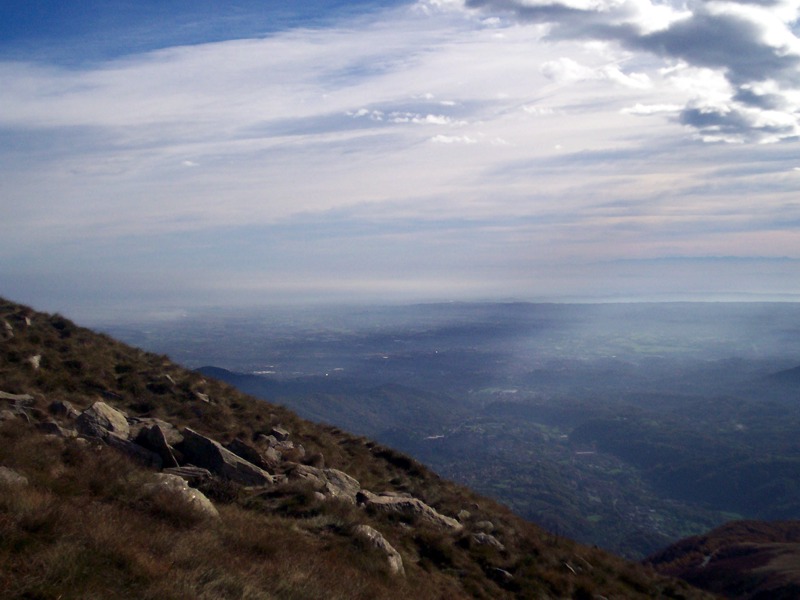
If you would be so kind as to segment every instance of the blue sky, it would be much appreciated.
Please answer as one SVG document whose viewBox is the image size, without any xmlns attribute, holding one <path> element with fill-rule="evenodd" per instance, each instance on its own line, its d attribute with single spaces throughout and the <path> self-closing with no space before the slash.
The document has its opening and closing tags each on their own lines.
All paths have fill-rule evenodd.
<svg viewBox="0 0 800 600">
<path fill-rule="evenodd" d="M 416 2 L 184 2 L 0 2 L 0 295 L 83 319 L 177 308 L 307 302 L 392 302 L 464 299 L 574 300 L 797 299 L 800 295 L 800 41 L 797 37 L 798 0 L 657 2 L 646 0 L 420 0 Z"/>
</svg>

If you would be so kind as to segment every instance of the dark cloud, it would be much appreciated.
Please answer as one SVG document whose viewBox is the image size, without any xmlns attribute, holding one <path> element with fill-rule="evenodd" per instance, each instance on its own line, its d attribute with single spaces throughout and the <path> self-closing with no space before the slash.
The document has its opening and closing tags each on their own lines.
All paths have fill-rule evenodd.
<svg viewBox="0 0 800 600">
<path fill-rule="evenodd" d="M 673 21 L 663 20 L 663 27 L 653 29 L 654 18 L 668 6 L 633 0 L 617 4 L 572 3 L 567 0 L 543 1 L 539 4 L 515 0 L 466 0 L 467 7 L 511 13 L 522 22 L 551 24 L 549 39 L 599 40 L 614 42 L 629 50 L 644 51 L 671 61 L 681 61 L 689 66 L 712 69 L 722 74 L 735 90 L 723 107 L 718 98 L 710 99 L 695 98 L 693 106 L 687 106 L 680 119 L 683 124 L 696 128 L 705 136 L 713 131 L 730 141 L 794 138 L 800 130 L 797 115 L 800 110 L 790 96 L 800 85 L 800 42 L 795 35 L 779 0 L 741 0 L 729 3 L 726 9 L 702 3 L 690 3 L 688 12 L 684 6 L 676 6 L 672 11 Z M 752 111 L 782 111 L 787 117 L 761 119 Z M 757 91 L 756 87 L 762 84 L 769 86 L 769 92 Z"/>
<path fill-rule="evenodd" d="M 713 141 L 742 141 L 759 141 L 763 139 L 794 139 L 798 137 L 796 123 L 778 123 L 762 122 L 758 113 L 741 110 L 736 107 L 687 107 L 681 113 L 679 119 L 682 124 L 690 126 L 696 129 L 707 139 Z"/>
</svg>

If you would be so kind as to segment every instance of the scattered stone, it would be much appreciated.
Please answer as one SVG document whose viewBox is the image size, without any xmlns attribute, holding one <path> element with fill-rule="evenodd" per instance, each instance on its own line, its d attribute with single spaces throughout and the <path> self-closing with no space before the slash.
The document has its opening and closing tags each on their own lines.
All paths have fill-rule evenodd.
<svg viewBox="0 0 800 600">
<path fill-rule="evenodd" d="M 13 328 L 9 322 L 4 319 L 2 322 L 4 331 L 5 331 L 6 339 L 10 339 L 14 337 L 14 333 Z"/>
<path fill-rule="evenodd" d="M 280 462 L 282 458 L 282 454 L 278 450 L 273 447 L 268 447 L 263 451 L 263 455 L 268 464 L 276 464 Z"/>
<path fill-rule="evenodd" d="M 23 487 L 28 485 L 28 479 L 16 471 L 7 467 L 0 466 L 0 485 L 4 485 L 10 487 Z"/>
<path fill-rule="evenodd" d="M 473 527 L 475 531 L 487 533 L 491 533 L 495 528 L 492 522 L 487 520 L 483 520 L 475 523 Z"/>
<path fill-rule="evenodd" d="M 358 481 L 349 475 L 336 469 L 321 469 L 307 465 L 295 464 L 288 473 L 289 479 L 309 481 L 315 489 L 327 498 L 335 498 L 344 500 L 352 503 L 356 503 L 356 495 L 360 489 L 360 485 Z"/>
<path fill-rule="evenodd" d="M 165 438 L 167 442 L 170 446 L 174 446 L 183 441 L 183 437 L 174 425 L 161 419 L 149 417 L 129 417 L 128 421 L 130 428 L 130 439 L 136 439 L 142 430 L 154 426 L 158 426 Z"/>
<path fill-rule="evenodd" d="M 205 403 L 211 403 L 210 397 L 207 394 L 199 392 L 194 392 L 195 397 L 199 400 Z"/>
<path fill-rule="evenodd" d="M 109 433 L 103 440 L 107 445 L 124 453 L 137 462 L 147 467 L 160 469 L 162 465 L 162 460 L 160 456 L 136 443 Z"/>
<path fill-rule="evenodd" d="M 174 495 L 180 501 L 185 503 L 191 510 L 197 516 L 201 518 L 219 518 L 219 512 L 213 504 L 203 493 L 196 489 L 190 487 L 184 479 L 175 474 L 163 473 L 155 474 L 156 482 L 144 485 L 144 491 L 150 495 L 154 495 L 160 492 Z"/>
<path fill-rule="evenodd" d="M 49 412 L 54 415 L 64 417 L 70 419 L 75 419 L 81 414 L 69 401 L 57 400 L 51 403 L 48 407 Z"/>
<path fill-rule="evenodd" d="M 178 476 L 185 480 L 190 484 L 196 486 L 211 479 L 212 474 L 209 470 L 191 465 L 184 465 L 184 466 L 165 468 L 164 473 Z"/>
<path fill-rule="evenodd" d="M 255 443 L 260 446 L 273 447 L 277 444 L 277 440 L 273 435 L 258 434 L 255 440 Z"/>
<path fill-rule="evenodd" d="M 274 426 L 271 430 L 270 434 L 279 442 L 287 441 L 290 437 L 290 433 L 286 430 L 278 426 Z"/>
<path fill-rule="evenodd" d="M 13 420 L 17 418 L 17 415 L 12 411 L 7 409 L 3 409 L 5 410 L 0 411 L 0 422 Z"/>
<path fill-rule="evenodd" d="M 459 522 L 463 523 L 467 521 L 472 517 L 471 513 L 467 510 L 463 509 L 458 512 L 456 517 L 459 521 Z"/>
<path fill-rule="evenodd" d="M 41 360 L 42 356 L 39 354 L 29 357 L 27 360 L 31 365 L 34 370 L 38 370 L 40 368 Z"/>
<path fill-rule="evenodd" d="M 1 391 L 0 392 L 0 399 L 13 401 L 16 402 L 30 402 L 34 400 L 33 396 L 26 394 L 13 394 Z"/>
<path fill-rule="evenodd" d="M 128 438 L 130 432 L 130 428 L 125 414 L 113 408 L 102 401 L 97 401 L 91 407 L 81 413 L 76 420 L 76 427 L 81 434 L 97 437 L 103 439 L 110 437 L 114 437 L 124 440 Z"/>
<path fill-rule="evenodd" d="M 358 525 L 353 530 L 356 536 L 362 539 L 385 555 L 391 572 L 396 575 L 405 575 L 402 558 L 398 551 L 384 538 L 382 534 L 373 528 L 367 525 Z"/>
<path fill-rule="evenodd" d="M 492 535 L 487 533 L 480 532 L 472 534 L 472 539 L 476 544 L 481 545 L 489 546 L 494 548 L 500 551 L 504 551 L 505 549 L 504 545 L 496 538 Z"/>
<path fill-rule="evenodd" d="M 512 582 L 514 578 L 511 573 L 503 569 L 495 567 L 493 567 L 488 570 L 489 577 L 501 583 L 507 584 Z"/>
<path fill-rule="evenodd" d="M 213 473 L 236 482 L 248 485 L 267 485 L 273 482 L 272 476 L 264 470 L 224 448 L 221 444 L 188 428 L 184 428 L 184 440 L 180 448 L 188 462 L 208 469 Z"/>
<path fill-rule="evenodd" d="M 362 489 L 356 496 L 357 503 L 363 505 L 367 508 L 381 512 L 399 514 L 408 518 L 417 518 L 438 528 L 457 532 L 463 530 L 463 525 L 454 519 L 441 514 L 434 509 L 417 498 L 409 498 L 393 496 L 381 496 Z"/>
<path fill-rule="evenodd" d="M 77 433 L 75 430 L 62 428 L 59 424 L 54 421 L 50 420 L 49 421 L 41 422 L 36 425 L 37 429 L 43 433 L 60 437 L 76 437 Z"/>
<path fill-rule="evenodd" d="M 265 470 L 276 467 L 278 460 L 266 460 L 266 457 L 258 449 L 236 437 L 234 440 L 224 447 L 238 456 Z M 273 451 L 272 456 L 276 453 Z"/>
<path fill-rule="evenodd" d="M 168 442 L 166 435 L 159 424 L 153 424 L 152 426 L 141 428 L 134 441 L 139 445 L 155 453 L 160 457 L 163 467 L 169 468 L 178 467 L 179 465 Z"/>
</svg>

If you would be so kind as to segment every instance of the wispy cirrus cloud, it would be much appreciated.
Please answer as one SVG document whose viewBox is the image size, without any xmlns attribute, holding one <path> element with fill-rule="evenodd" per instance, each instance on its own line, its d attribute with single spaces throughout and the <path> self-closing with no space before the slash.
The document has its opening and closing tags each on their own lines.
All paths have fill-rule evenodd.
<svg viewBox="0 0 800 600">
<path fill-rule="evenodd" d="M 392 275 L 417 290 L 463 293 L 537 296 L 540 290 L 575 293 L 629 283 L 618 271 L 597 269 L 596 262 L 667 256 L 800 256 L 796 196 L 800 183 L 794 130 L 796 121 L 789 4 L 744 4 L 730 15 L 710 6 L 655 5 L 645 1 L 568 0 L 564 2 L 427 0 L 310 27 L 129 53 L 75 65 L 0 55 L 0 256 L 28 286 L 38 269 L 46 279 L 61 271 L 69 281 L 104 280 L 118 289 L 144 289 L 148 277 L 164 286 L 222 297 L 225 280 L 259 297 L 272 281 L 307 292 L 308 281 L 326 281 L 325 287 L 389 289 Z M 761 53 L 736 58 L 732 42 L 694 39 L 716 31 L 744 36 Z"/>
</svg>

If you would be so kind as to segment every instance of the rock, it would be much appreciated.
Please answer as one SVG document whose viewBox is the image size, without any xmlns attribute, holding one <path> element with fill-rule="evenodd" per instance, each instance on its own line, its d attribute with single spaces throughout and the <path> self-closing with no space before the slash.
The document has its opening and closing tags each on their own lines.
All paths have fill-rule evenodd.
<svg viewBox="0 0 800 600">
<path fill-rule="evenodd" d="M 478 533 L 474 533 L 471 537 L 474 542 L 479 545 L 484 545 L 492 547 L 500 551 L 504 551 L 505 549 L 504 545 L 492 535 L 487 533 L 480 532 Z"/>
<path fill-rule="evenodd" d="M 350 502 L 355 503 L 356 494 L 360 491 L 360 484 L 357 480 L 346 473 L 336 469 L 330 468 L 326 468 L 321 470 L 328 481 L 325 492 L 332 497 L 337 498 L 344 499 Z"/>
<path fill-rule="evenodd" d="M 463 525 L 454 519 L 441 514 L 434 509 L 417 498 L 411 498 L 376 495 L 363 489 L 356 496 L 357 503 L 363 505 L 367 508 L 379 512 L 399 514 L 408 518 L 421 520 L 435 527 L 455 532 L 463 530 Z"/>
<path fill-rule="evenodd" d="M 278 450 L 273 447 L 268 447 L 263 451 L 263 455 L 265 459 L 268 463 L 276 464 L 280 462 L 282 458 L 282 454 Z"/>
<path fill-rule="evenodd" d="M 269 447 L 274 447 L 277 443 L 277 439 L 271 435 L 259 434 L 256 438 L 256 443 L 259 445 L 263 445 Z"/>
<path fill-rule="evenodd" d="M 32 402 L 34 398 L 28 394 L 13 394 L 1 391 L 0 392 L 0 399 L 8 400 L 16 402 Z"/>
<path fill-rule="evenodd" d="M 288 474 L 290 480 L 303 480 L 311 483 L 315 490 L 321 493 L 327 498 L 335 498 L 344 500 L 355 504 L 357 494 L 361 488 L 359 482 L 349 475 L 336 469 L 321 469 L 307 465 L 295 464 Z"/>
<path fill-rule="evenodd" d="M 5 410 L 0 411 L 0 422 L 13 420 L 17 418 L 17 415 L 12 411 L 7 409 L 3 409 Z"/>
<path fill-rule="evenodd" d="M 491 567 L 487 573 L 490 578 L 501 583 L 508 584 L 512 582 L 514 578 L 511 573 L 503 569 L 495 567 Z"/>
<path fill-rule="evenodd" d="M 184 466 L 165 468 L 163 472 L 167 474 L 172 474 L 180 477 L 195 486 L 211 479 L 212 474 L 209 470 L 191 465 L 184 465 Z"/>
<path fill-rule="evenodd" d="M 367 525 L 358 525 L 353 530 L 355 535 L 385 555 L 391 572 L 397 575 L 405 575 L 402 558 L 398 551 L 384 538 L 382 534 L 373 528 Z"/>
<path fill-rule="evenodd" d="M 131 431 L 129 438 L 136 439 L 142 430 L 157 425 L 161 431 L 169 445 L 174 446 L 183 441 L 183 437 L 174 425 L 161 419 L 149 417 L 129 417 L 128 421 Z"/>
<path fill-rule="evenodd" d="M 29 357 L 27 360 L 34 370 L 38 370 L 40 368 L 41 360 L 42 356 L 39 354 Z"/>
<path fill-rule="evenodd" d="M 356 500 L 356 495 L 361 488 L 361 484 L 355 479 L 346 473 L 337 469 L 320 469 L 307 465 L 295 465 L 289 473 L 289 479 L 300 479 L 311 482 L 318 492 L 322 492 L 326 498 L 337 498 L 355 504 Z"/>
<path fill-rule="evenodd" d="M 221 444 L 190 429 L 184 428 L 184 440 L 180 447 L 187 461 L 198 466 L 208 469 L 215 474 L 233 481 L 247 485 L 267 485 L 273 482 L 272 476 L 264 470 L 224 448 Z"/>
<path fill-rule="evenodd" d="M 205 403 L 211 403 L 210 397 L 207 394 L 199 392 L 194 392 L 195 397 L 199 400 Z"/>
<path fill-rule="evenodd" d="M 157 454 L 131 441 L 109 434 L 103 440 L 107 445 L 124 453 L 137 462 L 145 466 L 157 469 L 160 469 L 163 463 L 161 457 Z"/>
<path fill-rule="evenodd" d="M 224 447 L 242 458 L 263 469 L 267 469 L 274 468 L 277 464 L 279 460 L 274 460 L 268 461 L 264 455 L 257 449 L 251 445 L 236 437 L 234 440 Z M 276 456 L 274 450 L 272 456 Z"/>
<path fill-rule="evenodd" d="M 52 402 L 48 407 L 49 412 L 54 415 L 64 417 L 70 419 L 76 419 L 80 414 L 69 401 L 56 400 Z"/>
<path fill-rule="evenodd" d="M 200 491 L 190 487 L 184 479 L 174 474 L 162 473 L 155 474 L 156 481 L 145 485 L 144 490 L 146 494 L 152 496 L 159 493 L 164 493 L 174 496 L 178 502 L 183 502 L 191 510 L 193 514 L 200 518 L 219 518 L 219 512 L 210 500 Z"/>
<path fill-rule="evenodd" d="M 49 421 L 41 422 L 36 425 L 37 429 L 43 433 L 60 437 L 76 437 L 77 433 L 75 430 L 62 428 L 59 424 L 51 420 Z"/>
<path fill-rule="evenodd" d="M 470 511 L 463 509 L 457 513 L 457 517 L 456 517 L 459 521 L 459 522 L 463 523 L 470 519 L 472 515 L 471 515 Z"/>
<path fill-rule="evenodd" d="M 121 439 L 127 439 L 130 432 L 130 428 L 125 414 L 113 408 L 102 401 L 97 401 L 91 407 L 81 413 L 76 420 L 76 427 L 79 432 L 85 435 L 97 437 L 105 439 L 111 436 Z"/>
<path fill-rule="evenodd" d="M 290 433 L 286 430 L 278 426 L 274 426 L 271 430 L 270 434 L 278 441 L 286 441 L 290 437 Z"/>
<path fill-rule="evenodd" d="M 141 428 L 134 441 L 139 445 L 153 452 L 159 456 L 163 467 L 169 468 L 178 467 L 179 465 L 167 440 L 165 433 L 158 424 L 151 425 L 153 426 Z"/>
<path fill-rule="evenodd" d="M 28 485 L 28 479 L 23 475 L 9 468 L 0 465 L 0 484 L 9 487 L 23 487 Z"/>
<path fill-rule="evenodd" d="M 483 520 L 475 523 L 473 527 L 474 530 L 479 532 L 490 533 L 494 530 L 494 526 L 492 522 L 487 520 Z"/>
</svg>

